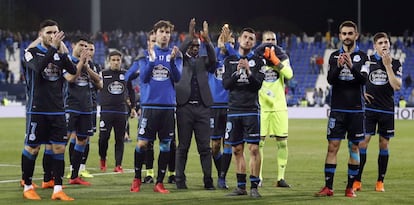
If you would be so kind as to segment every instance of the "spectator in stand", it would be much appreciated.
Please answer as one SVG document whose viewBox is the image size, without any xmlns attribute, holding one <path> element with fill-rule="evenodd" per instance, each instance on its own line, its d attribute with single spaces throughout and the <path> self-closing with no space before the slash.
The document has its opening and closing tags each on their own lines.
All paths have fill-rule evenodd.
<svg viewBox="0 0 414 205">
<path fill-rule="evenodd" d="M 411 87 L 412 83 L 412 80 L 411 75 L 409 72 L 407 76 L 404 80 L 405 88 L 407 88 Z"/>
<path fill-rule="evenodd" d="M 414 88 L 413 88 L 409 97 L 408 98 L 407 103 L 407 107 L 414 107 Z"/>
<path fill-rule="evenodd" d="M 324 70 L 323 67 L 324 61 L 323 56 L 317 56 L 316 59 L 316 64 L 319 69 L 319 74 L 324 74 Z"/>
<path fill-rule="evenodd" d="M 407 101 L 405 99 L 403 95 L 402 94 L 399 98 L 399 102 L 398 106 L 399 104 L 399 108 L 406 108 L 407 104 Z"/>
</svg>

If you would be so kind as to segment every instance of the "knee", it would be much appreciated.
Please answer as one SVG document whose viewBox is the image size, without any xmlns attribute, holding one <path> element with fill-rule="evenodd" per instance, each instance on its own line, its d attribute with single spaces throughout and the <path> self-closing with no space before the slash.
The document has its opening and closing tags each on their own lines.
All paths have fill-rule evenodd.
<svg viewBox="0 0 414 205">
<path fill-rule="evenodd" d="M 160 141 L 160 152 L 170 152 L 170 146 L 171 140 L 164 140 Z"/>
</svg>

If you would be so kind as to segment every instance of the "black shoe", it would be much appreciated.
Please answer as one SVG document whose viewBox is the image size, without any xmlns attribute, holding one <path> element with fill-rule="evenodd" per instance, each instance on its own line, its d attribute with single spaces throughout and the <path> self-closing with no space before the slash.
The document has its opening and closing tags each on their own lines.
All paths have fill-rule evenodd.
<svg viewBox="0 0 414 205">
<path fill-rule="evenodd" d="M 149 176 L 146 176 L 144 179 L 143 183 L 151 184 L 155 182 L 154 181 L 153 177 Z"/>
<path fill-rule="evenodd" d="M 235 190 L 225 196 L 236 196 L 247 195 L 247 191 L 244 189 L 240 189 L 242 188 L 237 187 Z"/>
<path fill-rule="evenodd" d="M 288 188 L 292 187 L 288 184 L 286 182 L 284 179 L 282 179 L 277 182 L 277 187 Z"/>
<path fill-rule="evenodd" d="M 253 198 L 260 198 L 261 197 L 260 193 L 259 193 L 257 188 L 252 188 L 250 191 L 250 196 Z"/>
<path fill-rule="evenodd" d="M 204 185 L 204 189 L 207 190 L 216 190 L 216 189 L 212 183 L 207 183 Z"/>
<path fill-rule="evenodd" d="M 185 182 L 183 181 L 179 181 L 181 182 L 176 181 L 175 185 L 176 183 L 176 188 L 179 189 L 188 189 L 188 188 Z"/>
<path fill-rule="evenodd" d="M 172 175 L 168 177 L 168 183 L 171 184 L 175 184 L 176 183 L 175 176 L 176 175 Z"/>
<path fill-rule="evenodd" d="M 210 177 L 205 177 L 203 178 L 204 184 L 204 189 L 209 190 L 215 190 L 215 188 L 213 184 L 213 179 Z"/>
</svg>

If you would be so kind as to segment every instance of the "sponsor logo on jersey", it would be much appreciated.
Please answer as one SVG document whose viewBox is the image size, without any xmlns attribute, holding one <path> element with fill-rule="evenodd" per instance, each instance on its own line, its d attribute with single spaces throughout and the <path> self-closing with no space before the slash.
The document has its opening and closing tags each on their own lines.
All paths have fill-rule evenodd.
<svg viewBox="0 0 414 205">
<path fill-rule="evenodd" d="M 124 89 L 124 85 L 121 82 L 117 81 L 115 81 L 110 84 L 109 83 L 108 89 L 109 93 L 116 95 L 121 94 L 123 93 L 125 88 Z"/>
<path fill-rule="evenodd" d="M 89 79 L 87 74 L 83 73 L 81 75 L 77 77 L 75 83 L 76 85 L 81 87 L 88 86 L 89 84 Z"/>
<path fill-rule="evenodd" d="M 214 75 L 216 79 L 221 81 L 222 80 L 223 80 L 222 76 L 225 71 L 225 70 L 224 66 L 220 66 L 222 67 L 217 68 L 215 71 Z"/>
<path fill-rule="evenodd" d="M 354 80 L 354 77 L 350 70 L 351 69 L 344 67 L 346 68 L 343 68 L 340 72 L 339 76 L 338 77 L 339 79 L 345 81 L 349 81 Z"/>
<path fill-rule="evenodd" d="M 41 74 L 44 79 L 50 81 L 57 81 L 60 77 L 62 73 L 62 72 L 58 67 L 58 66 L 52 63 L 49 63 L 46 68 L 45 67 Z"/>
<path fill-rule="evenodd" d="M 369 75 L 369 81 L 374 85 L 384 85 L 388 83 L 388 79 L 387 75 L 385 71 L 380 69 L 376 69 L 378 70 L 372 71 Z"/>
<path fill-rule="evenodd" d="M 165 67 L 161 64 L 157 64 L 159 65 L 154 66 L 154 68 L 152 72 L 152 79 L 156 81 L 164 81 L 169 79 L 169 72 L 168 68 Z"/>
<path fill-rule="evenodd" d="M 264 81 L 267 82 L 274 82 L 278 80 L 279 76 L 278 72 L 276 72 L 276 71 L 272 69 L 267 69 L 269 70 L 266 70 L 264 74 L 265 74 Z"/>
</svg>

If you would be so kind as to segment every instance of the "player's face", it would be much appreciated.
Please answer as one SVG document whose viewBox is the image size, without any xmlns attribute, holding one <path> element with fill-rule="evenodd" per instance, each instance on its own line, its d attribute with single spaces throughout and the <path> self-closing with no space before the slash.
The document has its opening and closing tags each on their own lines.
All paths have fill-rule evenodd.
<svg viewBox="0 0 414 205">
<path fill-rule="evenodd" d="M 148 41 L 147 42 L 148 48 L 150 48 L 154 46 L 156 42 L 156 34 L 152 34 L 151 36 L 150 34 Z"/>
<path fill-rule="evenodd" d="M 339 35 L 340 39 L 344 45 L 348 46 L 353 46 L 355 43 L 358 37 L 358 33 L 356 32 L 355 28 L 351 27 L 342 27 L 342 28 Z"/>
<path fill-rule="evenodd" d="M 251 33 L 244 31 L 238 39 L 238 41 L 241 49 L 248 50 L 252 49 L 255 44 L 255 39 L 256 41 L 255 34 L 253 33 Z"/>
<path fill-rule="evenodd" d="M 194 57 L 195 55 L 196 57 L 199 53 L 200 43 L 200 41 L 197 37 L 195 40 L 194 38 L 188 49 L 188 54 L 189 54 Z"/>
<path fill-rule="evenodd" d="M 87 49 L 91 58 L 93 58 L 95 53 L 95 48 L 94 44 L 88 44 L 87 47 Z"/>
<path fill-rule="evenodd" d="M 73 51 L 73 56 L 77 57 L 79 58 L 81 54 L 82 51 L 86 49 L 87 49 L 88 43 L 85 41 L 81 40 L 76 43 L 77 44 L 72 45 Z"/>
<path fill-rule="evenodd" d="M 110 66 L 111 69 L 114 70 L 120 70 L 121 66 L 121 56 L 115 55 L 114 56 L 110 56 L 109 60 Z"/>
<path fill-rule="evenodd" d="M 157 29 L 156 34 L 156 44 L 161 47 L 163 48 L 167 46 L 170 40 L 171 34 L 171 28 L 165 27 L 160 27 L 162 28 Z"/>
<path fill-rule="evenodd" d="M 50 46 L 52 42 L 52 38 L 59 30 L 57 26 L 45 26 L 39 33 L 39 34 L 42 39 L 42 43 L 47 46 Z"/>
<path fill-rule="evenodd" d="M 276 45 L 276 35 L 272 33 L 265 33 L 262 38 L 262 43 L 270 43 L 274 45 Z"/>
<path fill-rule="evenodd" d="M 390 48 L 390 43 L 388 38 L 384 37 L 378 39 L 377 40 L 374 45 L 374 48 L 377 53 L 381 55 L 385 52 L 389 52 Z"/>
</svg>

